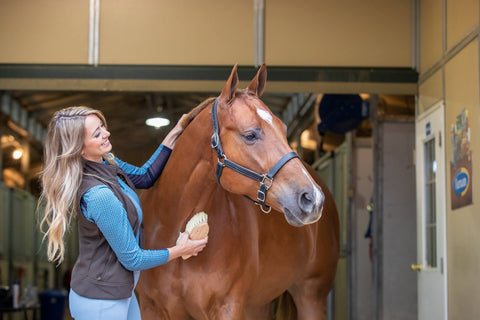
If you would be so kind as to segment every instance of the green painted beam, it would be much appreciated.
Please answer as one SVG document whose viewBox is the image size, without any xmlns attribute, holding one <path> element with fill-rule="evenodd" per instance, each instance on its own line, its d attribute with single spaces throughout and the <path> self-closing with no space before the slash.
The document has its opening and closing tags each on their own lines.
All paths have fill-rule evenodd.
<svg viewBox="0 0 480 320">
<path fill-rule="evenodd" d="M 84 65 L 59 65 L 37 64 L 0 64 L 0 79 L 114 79 L 137 80 L 177 80 L 200 81 L 223 81 L 227 79 L 233 66 L 225 66 L 155 65 L 102 65 L 98 66 Z M 418 82 L 418 72 L 410 68 L 366 67 L 301 67 L 267 66 L 268 72 L 268 81 L 289 82 L 338 82 L 353 83 L 357 82 L 388 83 L 399 83 L 412 84 Z M 252 66 L 238 66 L 239 78 L 243 80 L 252 78 L 255 74 L 257 69 Z"/>
</svg>

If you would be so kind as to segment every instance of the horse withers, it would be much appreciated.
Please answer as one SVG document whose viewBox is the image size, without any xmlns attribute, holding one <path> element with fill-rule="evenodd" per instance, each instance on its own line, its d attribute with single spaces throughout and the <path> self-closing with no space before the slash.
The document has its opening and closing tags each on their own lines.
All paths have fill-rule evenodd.
<svg viewBox="0 0 480 320">
<path fill-rule="evenodd" d="M 293 299 L 297 312 L 297 319 L 322 319 L 325 314 L 327 296 L 333 285 L 339 253 L 339 229 L 338 214 L 332 195 L 316 173 L 293 153 L 286 138 L 286 127 L 260 99 L 266 84 L 266 68 L 263 64 L 246 89 L 237 89 L 238 80 L 236 64 L 218 98 L 209 98 L 191 111 L 184 124 L 185 129 L 180 137 L 162 174 L 154 187 L 143 192 L 141 197 L 144 213 L 146 247 L 151 249 L 172 246 L 188 220 L 197 212 L 206 211 L 210 227 L 209 240 L 206 248 L 197 256 L 187 260 L 177 259 L 162 266 L 142 271 L 137 289 L 143 319 L 272 319 L 271 302 L 287 291 Z"/>
</svg>

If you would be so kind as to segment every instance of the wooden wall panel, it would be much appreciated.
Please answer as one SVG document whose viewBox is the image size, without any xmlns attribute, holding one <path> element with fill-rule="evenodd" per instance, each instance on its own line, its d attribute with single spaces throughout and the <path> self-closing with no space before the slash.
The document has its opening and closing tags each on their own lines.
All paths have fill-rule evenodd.
<svg viewBox="0 0 480 320">
<path fill-rule="evenodd" d="M 118 0 L 114 1 L 102 0 L 100 5 L 99 64 L 218 65 L 252 65 L 254 61 L 254 1 L 214 0 L 193 1 L 189 0 Z M 332 66 L 411 67 L 411 2 L 374 0 L 364 1 L 349 0 L 342 2 L 307 0 L 296 1 L 282 0 L 267 0 L 265 10 L 265 60 L 268 65 L 289 66 Z M 83 64 L 88 63 L 88 55 L 90 0 L 2 0 L 0 4 L 0 40 L 5 46 L 0 53 L 0 63 L 61 63 Z"/>
<path fill-rule="evenodd" d="M 442 29 L 443 13 L 443 0 L 422 0 L 420 7 L 420 47 L 421 51 L 420 58 L 420 72 L 425 72 L 441 59 L 443 50 L 443 33 Z"/>
<path fill-rule="evenodd" d="M 478 288 L 480 284 L 478 273 L 480 266 L 480 252 L 477 247 L 480 242 L 480 233 L 477 228 L 480 224 L 480 204 L 478 200 L 480 196 L 479 174 L 480 170 L 479 162 L 480 148 L 479 71 L 478 53 L 479 49 L 478 41 L 474 41 L 447 63 L 445 67 L 445 83 L 446 125 L 446 139 L 447 195 L 447 230 L 448 280 L 449 319 L 475 319 L 480 313 L 480 305 L 478 301 Z M 455 210 L 451 210 L 451 194 L 450 164 L 453 159 L 451 136 L 451 126 L 455 125 L 457 117 L 464 109 L 468 109 L 470 136 L 470 148 L 472 152 L 472 174 L 471 179 L 473 195 L 473 204 Z"/>
<path fill-rule="evenodd" d="M 0 41 L 1 45 L 0 56 L 0 63 L 29 63 L 42 64 L 59 63 L 84 64 L 88 62 L 89 4 L 89 0 L 50 0 L 46 1 L 32 0 L 0 0 Z"/>
<path fill-rule="evenodd" d="M 411 1 L 391 1 L 377 0 L 359 1 L 355 0 L 335 1 L 301 0 L 297 1 L 283 0 L 266 0 L 266 47 L 265 60 L 269 65 L 322 66 L 368 66 L 411 67 Z"/>
<path fill-rule="evenodd" d="M 479 0 L 447 0 L 447 17 L 446 21 L 447 25 L 447 49 L 450 49 L 464 37 L 469 32 L 477 26 L 479 22 Z"/>
<path fill-rule="evenodd" d="M 419 108 L 418 113 L 420 114 L 443 99 L 443 84 L 442 79 L 443 81 L 442 71 L 440 70 L 435 73 L 427 80 L 419 86 L 418 104 Z"/>
<path fill-rule="evenodd" d="M 237 63 L 247 65 L 253 65 L 253 1 L 213 0 L 192 1 L 188 0 L 118 0 L 118 1 L 101 1 L 100 32 L 100 51 L 99 60 L 101 64 L 158 64 L 175 65 L 179 64 L 190 65 L 233 65 Z"/>
</svg>

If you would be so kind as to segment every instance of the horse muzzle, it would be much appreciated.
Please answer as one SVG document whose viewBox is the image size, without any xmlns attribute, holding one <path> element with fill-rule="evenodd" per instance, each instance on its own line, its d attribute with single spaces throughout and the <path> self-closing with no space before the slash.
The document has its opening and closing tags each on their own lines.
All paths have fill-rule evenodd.
<svg viewBox="0 0 480 320">
<path fill-rule="evenodd" d="M 314 183 L 310 186 L 301 188 L 294 192 L 291 192 L 280 200 L 283 212 L 288 223 L 293 226 L 299 227 L 317 222 L 322 217 L 323 206 L 325 197 L 319 186 Z"/>
</svg>

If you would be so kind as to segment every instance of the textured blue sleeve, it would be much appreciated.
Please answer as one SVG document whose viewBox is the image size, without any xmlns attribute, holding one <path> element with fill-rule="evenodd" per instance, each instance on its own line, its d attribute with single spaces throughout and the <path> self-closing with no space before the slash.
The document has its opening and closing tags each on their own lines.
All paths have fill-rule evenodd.
<svg viewBox="0 0 480 320">
<path fill-rule="evenodd" d="M 122 204 L 114 194 L 107 186 L 99 185 L 90 189 L 83 195 L 82 212 L 89 221 L 96 223 L 104 236 L 115 253 L 118 259 L 125 268 L 132 271 L 143 270 L 167 263 L 169 257 L 169 253 L 168 249 L 150 250 L 140 249 L 132 228 L 128 220 L 127 213 Z"/>
<path fill-rule="evenodd" d="M 170 156 L 172 150 L 164 145 L 160 145 L 154 153 L 146 163 L 140 168 L 127 163 L 117 158 L 115 160 L 121 169 L 126 173 L 137 189 L 146 189 L 152 186 L 158 178 L 163 170 Z"/>
</svg>

